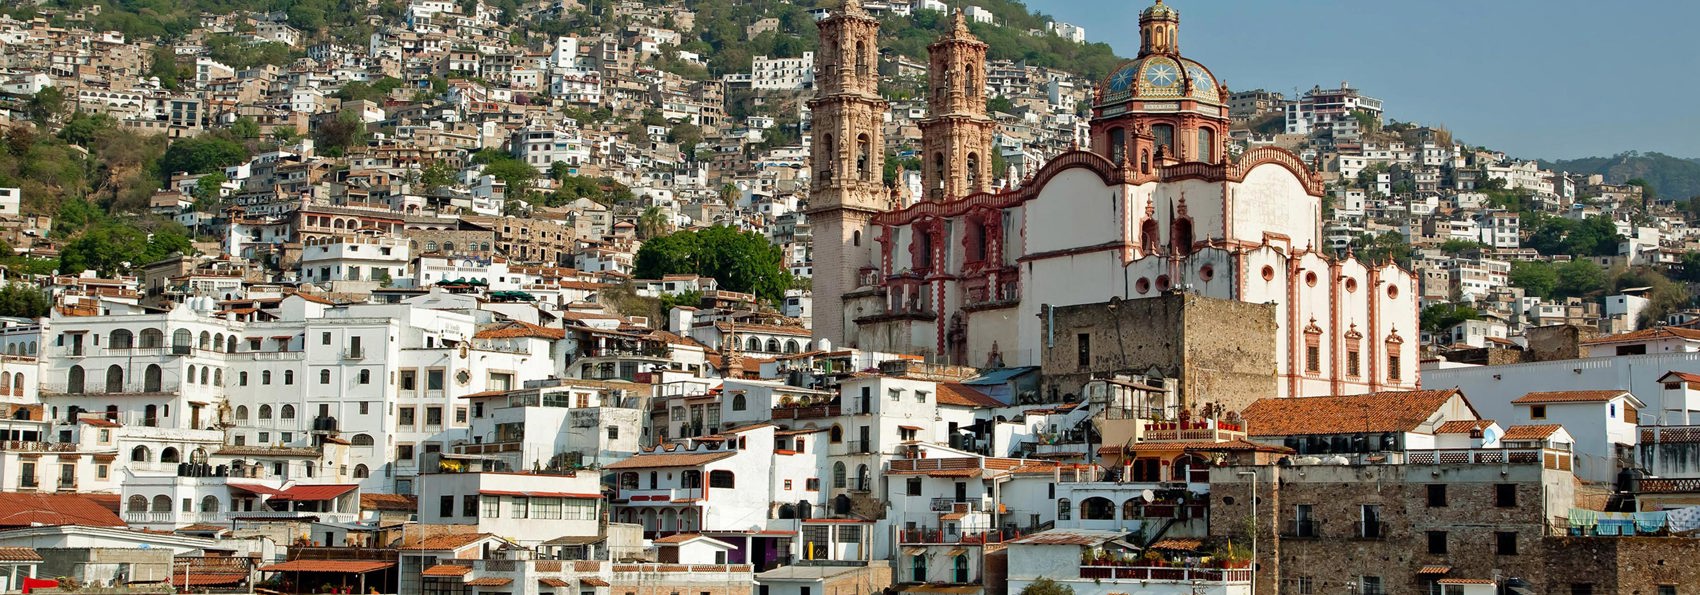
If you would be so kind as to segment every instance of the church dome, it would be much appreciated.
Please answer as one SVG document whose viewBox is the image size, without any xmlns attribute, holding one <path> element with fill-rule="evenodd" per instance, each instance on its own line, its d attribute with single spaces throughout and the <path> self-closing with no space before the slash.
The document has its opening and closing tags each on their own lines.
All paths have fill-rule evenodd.
<svg viewBox="0 0 1700 595">
<path fill-rule="evenodd" d="M 1178 19 L 1178 11 L 1158 0 L 1154 5 L 1145 9 L 1140 13 L 1141 19 L 1161 18 L 1174 19 Z"/>
<path fill-rule="evenodd" d="M 1178 56 L 1152 54 L 1126 62 L 1109 76 L 1101 85 L 1102 93 L 1099 105 L 1106 106 L 1133 100 L 1174 100 L 1186 98 L 1212 103 L 1222 103 L 1219 83 L 1207 68 L 1195 61 Z"/>
</svg>

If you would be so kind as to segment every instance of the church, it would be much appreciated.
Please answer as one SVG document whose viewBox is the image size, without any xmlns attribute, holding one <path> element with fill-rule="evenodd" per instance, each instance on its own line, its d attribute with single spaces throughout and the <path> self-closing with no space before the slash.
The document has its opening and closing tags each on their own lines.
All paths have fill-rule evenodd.
<svg viewBox="0 0 1700 595">
<path fill-rule="evenodd" d="M 1310 396 L 1418 388 L 1417 348 L 1402 345 L 1418 336 L 1416 278 L 1393 263 L 1365 262 L 1324 252 L 1321 240 L 1323 181 L 1298 156 L 1270 146 L 1229 156 L 1227 90 L 1204 65 L 1183 57 L 1178 49 L 1179 13 L 1159 0 L 1140 14 L 1141 51 L 1098 85 L 1091 108 L 1090 145 L 1057 156 L 1011 190 L 991 191 L 994 122 L 987 113 L 985 91 L 986 45 L 974 37 L 958 14 L 953 28 L 929 47 L 928 116 L 921 124 L 923 197 L 903 209 L 882 181 L 885 102 L 877 93 L 877 22 L 854 0 L 820 22 L 809 207 L 814 239 L 814 336 L 832 345 L 921 355 L 936 363 L 989 367 L 1037 365 L 1047 344 L 1045 317 L 1055 307 L 1155 298 L 1180 293 L 1274 307 L 1274 370 L 1278 396 Z"/>
</svg>

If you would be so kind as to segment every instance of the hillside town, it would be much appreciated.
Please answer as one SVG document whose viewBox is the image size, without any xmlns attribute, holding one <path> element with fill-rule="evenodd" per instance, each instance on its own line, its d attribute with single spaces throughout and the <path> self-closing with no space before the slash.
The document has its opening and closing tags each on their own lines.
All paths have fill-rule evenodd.
<svg viewBox="0 0 1700 595">
<path fill-rule="evenodd" d="M 107 3 L 0 14 L 0 592 L 512 595 L 1684 594 L 1700 583 L 1700 315 L 1686 282 L 1700 281 L 1698 225 L 1687 204 L 1645 182 L 1557 170 L 1455 139 L 1453 130 L 1394 119 L 1392 107 L 1345 82 L 1295 94 L 1234 89 L 1181 51 L 1181 11 L 1163 0 L 1140 1 L 1137 56 L 1073 73 L 1035 49 L 1027 60 L 994 44 L 1107 51 L 1084 27 L 972 0 L 356 2 L 358 15 L 200 11 L 164 35 L 140 36 L 137 14 Z"/>
</svg>

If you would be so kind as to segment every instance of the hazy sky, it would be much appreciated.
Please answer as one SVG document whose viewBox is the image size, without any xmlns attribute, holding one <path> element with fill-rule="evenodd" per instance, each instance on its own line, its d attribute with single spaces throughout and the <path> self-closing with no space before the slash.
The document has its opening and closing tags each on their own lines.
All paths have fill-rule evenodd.
<svg viewBox="0 0 1700 595">
<path fill-rule="evenodd" d="M 1657 151 L 1683 157 L 1700 157 L 1700 47 L 1693 29 L 1700 20 L 1700 1 L 1466 0 L 1167 0 L 1181 12 L 1181 53 L 1206 65 L 1233 90 L 1264 88 L 1285 93 L 1346 82 L 1384 101 L 1390 118 L 1448 126 L 1460 141 L 1486 145 L 1520 157 L 1566 158 L 1612 154 L 1626 150 Z M 1137 16 L 1150 0 L 1025 0 L 1030 8 L 1086 28 L 1089 41 L 1110 43 L 1121 56 L 1134 56 L 1138 48 Z"/>
</svg>

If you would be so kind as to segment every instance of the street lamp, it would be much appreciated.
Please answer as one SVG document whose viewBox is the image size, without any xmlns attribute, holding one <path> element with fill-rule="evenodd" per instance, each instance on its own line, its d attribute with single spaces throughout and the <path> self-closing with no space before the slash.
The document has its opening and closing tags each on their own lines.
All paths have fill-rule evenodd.
<svg viewBox="0 0 1700 595">
<path fill-rule="evenodd" d="M 1256 574 L 1259 562 L 1258 555 L 1258 534 L 1259 530 L 1258 517 L 1258 473 L 1253 470 L 1236 472 L 1238 476 L 1251 476 L 1251 492 L 1250 505 L 1252 509 L 1252 551 L 1251 555 L 1252 559 L 1250 567 L 1251 573 L 1251 595 L 1256 595 Z"/>
</svg>

